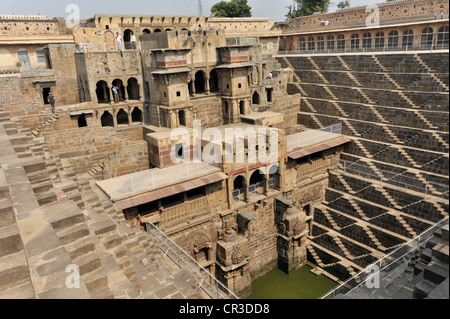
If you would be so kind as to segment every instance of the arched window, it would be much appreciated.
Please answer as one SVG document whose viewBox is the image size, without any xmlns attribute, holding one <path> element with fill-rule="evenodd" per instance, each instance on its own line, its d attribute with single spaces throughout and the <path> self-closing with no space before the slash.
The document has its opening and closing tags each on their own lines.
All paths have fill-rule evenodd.
<svg viewBox="0 0 450 319">
<path fill-rule="evenodd" d="M 172 29 L 168 28 L 164 31 L 172 31 Z"/>
<path fill-rule="evenodd" d="M 420 46 L 422 48 L 431 48 L 433 44 L 433 29 L 429 27 L 423 30 L 421 35 Z"/>
<path fill-rule="evenodd" d="M 378 50 L 383 50 L 385 46 L 385 37 L 384 32 L 380 31 L 376 33 L 375 38 L 375 49 Z"/>
<path fill-rule="evenodd" d="M 128 79 L 127 84 L 127 88 L 128 98 L 131 100 L 139 100 L 140 98 L 139 89 L 139 85 L 137 79 L 132 77 L 133 78 Z"/>
<path fill-rule="evenodd" d="M 119 99 L 120 101 L 124 101 L 126 99 L 125 94 L 125 88 L 123 84 L 122 80 L 118 79 L 115 79 L 112 83 L 113 86 L 117 86 L 118 88 Z"/>
<path fill-rule="evenodd" d="M 399 44 L 399 35 L 397 31 L 395 30 L 391 30 L 388 36 L 388 49 L 394 49 L 398 48 Z"/>
<path fill-rule="evenodd" d="M 127 112 L 126 112 L 122 109 L 121 108 L 117 114 L 117 124 L 129 124 L 128 116 Z"/>
<path fill-rule="evenodd" d="M 436 46 L 438 48 L 448 48 L 449 46 L 449 28 L 448 26 L 444 26 L 440 28 L 437 35 Z"/>
<path fill-rule="evenodd" d="M 112 127 L 114 126 L 114 122 L 112 114 L 105 110 L 101 117 L 101 123 L 102 127 Z"/>
<path fill-rule="evenodd" d="M 306 51 L 306 41 L 304 37 L 303 37 L 299 39 L 299 51 L 302 52 Z"/>
<path fill-rule="evenodd" d="M 315 42 L 314 37 L 310 36 L 308 39 L 308 51 L 314 51 L 315 49 Z"/>
<path fill-rule="evenodd" d="M 253 94 L 252 99 L 252 104 L 254 104 L 259 105 L 260 103 L 260 97 L 259 93 L 255 91 Z"/>
<path fill-rule="evenodd" d="M 317 39 L 317 49 L 319 52 L 324 51 L 325 47 L 324 40 L 323 36 L 318 36 Z"/>
<path fill-rule="evenodd" d="M 195 74 L 195 80 L 194 84 L 195 86 L 195 90 L 197 94 L 200 94 L 205 92 L 205 82 L 206 84 L 204 73 L 203 71 L 197 71 Z"/>
<path fill-rule="evenodd" d="M 235 200 L 242 201 L 246 198 L 244 198 L 245 194 L 245 179 L 244 177 L 239 175 L 234 179 L 233 186 L 233 193 L 232 191 L 233 199 Z"/>
<path fill-rule="evenodd" d="M 359 36 L 358 34 L 352 34 L 351 37 L 350 45 L 350 49 L 355 51 L 359 49 L 360 45 L 360 41 Z"/>
<path fill-rule="evenodd" d="M 217 71 L 214 68 L 210 73 L 210 80 L 209 78 L 210 90 L 212 92 L 218 92 L 219 90 L 219 80 Z"/>
<path fill-rule="evenodd" d="M 132 112 L 131 114 L 132 118 L 132 122 L 142 122 L 142 111 L 137 107 L 135 107 Z"/>
<path fill-rule="evenodd" d="M 327 50 L 330 50 L 331 51 L 335 50 L 335 40 L 333 35 L 328 35 L 327 38 Z"/>
<path fill-rule="evenodd" d="M 403 49 L 408 48 L 412 48 L 414 44 L 414 34 L 412 30 L 411 29 L 407 29 L 409 30 L 404 31 L 402 37 L 402 47 Z"/>
<path fill-rule="evenodd" d="M 151 34 L 151 31 L 149 29 L 145 29 L 141 32 L 144 34 Z"/>
<path fill-rule="evenodd" d="M 98 101 L 98 103 L 110 103 L 110 91 L 108 86 L 106 82 L 104 81 L 98 81 L 96 85 L 96 93 Z"/>
<path fill-rule="evenodd" d="M 157 28 L 157 30 L 156 28 L 153 32 L 155 33 L 162 32 L 161 30 Z"/>
<path fill-rule="evenodd" d="M 341 35 L 338 35 L 337 40 L 337 50 L 340 51 L 344 51 L 346 46 L 346 43 L 345 38 L 343 34 L 339 34 Z"/>
<path fill-rule="evenodd" d="M 262 195 L 264 192 L 265 183 L 264 178 L 264 174 L 261 170 L 257 169 L 251 176 L 250 178 L 249 187 L 249 193 L 255 194 L 258 195 Z"/>
<path fill-rule="evenodd" d="M 372 37 L 370 32 L 365 32 L 362 39 L 362 45 L 363 49 L 368 50 L 372 49 Z"/>
</svg>

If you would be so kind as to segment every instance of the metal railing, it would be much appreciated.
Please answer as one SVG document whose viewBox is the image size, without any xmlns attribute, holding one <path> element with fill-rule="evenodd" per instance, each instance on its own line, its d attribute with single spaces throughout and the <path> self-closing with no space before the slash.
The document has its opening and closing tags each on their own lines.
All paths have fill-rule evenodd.
<svg viewBox="0 0 450 319">
<path fill-rule="evenodd" d="M 415 238 L 404 244 L 382 258 L 368 266 L 363 270 L 320 298 L 321 299 L 326 299 L 333 298 L 340 294 L 347 294 L 366 283 L 366 281 L 378 275 L 381 281 L 388 276 L 394 271 L 407 262 L 406 255 L 410 254 L 421 246 L 422 246 L 432 238 L 435 231 L 447 225 L 449 221 L 447 217 L 425 231 Z"/>
<path fill-rule="evenodd" d="M 233 199 L 239 201 L 244 201 L 245 197 L 245 189 L 243 188 L 241 189 L 234 189 L 232 193 Z"/>
<path fill-rule="evenodd" d="M 263 195 L 264 193 L 265 181 L 260 181 L 262 182 L 259 182 L 249 185 L 249 193 L 251 193 L 257 195 Z"/>
<path fill-rule="evenodd" d="M 257 37 L 233 37 L 231 38 L 226 38 L 226 44 L 227 46 L 242 45 L 258 45 L 259 43 L 259 38 Z"/>
<path fill-rule="evenodd" d="M 326 48 L 320 49 L 315 48 L 310 50 L 305 48 L 306 49 L 290 50 L 280 50 L 276 53 L 281 56 L 286 55 L 304 55 L 325 54 L 329 54 L 336 53 L 340 54 L 345 53 L 378 53 L 385 52 L 383 53 L 397 52 L 420 51 L 424 51 L 449 50 L 449 43 L 437 44 L 422 43 L 418 45 L 397 46 L 391 47 L 386 44 L 382 46 L 377 47 L 373 45 L 370 47 L 352 47 L 347 45 L 344 47 L 335 47 L 331 49 Z"/>
<path fill-rule="evenodd" d="M 188 254 L 168 237 L 152 223 L 147 222 L 149 234 L 153 235 L 158 240 L 161 251 L 177 265 L 181 269 L 187 269 L 200 281 L 199 286 L 206 295 L 213 299 L 240 299 L 220 282 Z"/>
<path fill-rule="evenodd" d="M 357 175 L 362 177 L 387 183 L 407 189 L 419 192 L 428 195 L 432 195 L 448 199 L 449 197 L 448 193 L 449 187 L 448 185 L 441 184 L 430 182 L 429 181 L 402 175 L 408 171 L 400 173 L 387 171 L 377 168 L 379 174 L 375 174 L 373 169 L 369 166 L 345 160 L 337 159 L 338 169 L 346 173 Z"/>
<path fill-rule="evenodd" d="M 337 134 L 341 134 L 342 132 L 342 123 L 338 123 L 329 126 L 318 129 L 316 130 L 321 131 Z"/>
</svg>

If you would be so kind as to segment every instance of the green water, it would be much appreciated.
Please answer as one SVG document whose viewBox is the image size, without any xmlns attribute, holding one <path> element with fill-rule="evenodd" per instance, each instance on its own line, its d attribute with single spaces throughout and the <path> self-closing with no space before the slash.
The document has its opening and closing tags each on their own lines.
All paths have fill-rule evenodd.
<svg viewBox="0 0 450 319">
<path fill-rule="evenodd" d="M 329 291 L 337 286 L 337 283 L 323 275 L 317 276 L 309 272 L 312 268 L 306 265 L 288 275 L 280 270 L 276 269 L 259 278 L 252 282 L 252 294 L 246 299 L 317 299 Z"/>
</svg>

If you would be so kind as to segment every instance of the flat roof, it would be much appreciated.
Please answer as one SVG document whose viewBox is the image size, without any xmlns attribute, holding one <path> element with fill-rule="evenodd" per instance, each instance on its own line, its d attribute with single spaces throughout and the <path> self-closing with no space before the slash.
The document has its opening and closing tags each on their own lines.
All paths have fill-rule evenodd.
<svg viewBox="0 0 450 319">
<path fill-rule="evenodd" d="M 341 134 L 332 133 L 318 130 L 308 130 L 306 131 L 286 136 L 287 144 L 287 152 L 289 157 L 295 159 L 328 149 L 344 144 L 350 141 Z"/>
<path fill-rule="evenodd" d="M 247 115 L 242 115 L 241 118 L 252 119 L 260 119 L 269 117 L 274 116 L 278 116 L 282 115 L 282 113 L 267 111 L 263 112 L 259 112 L 251 113 Z"/>
<path fill-rule="evenodd" d="M 287 151 L 288 153 L 308 147 L 313 146 L 317 144 L 333 140 L 338 138 L 343 137 L 343 135 L 329 132 L 311 129 L 303 132 L 293 134 L 286 136 L 287 144 Z"/>
<path fill-rule="evenodd" d="M 157 70 L 150 72 L 153 74 L 171 74 L 180 73 L 189 72 L 192 70 L 188 68 L 172 68 L 170 69 L 163 69 Z"/>
<path fill-rule="evenodd" d="M 123 201 L 127 201 L 124 206 L 133 207 L 157 199 L 170 196 L 184 191 L 219 181 L 228 178 L 222 172 L 220 168 L 202 162 L 200 163 L 183 163 L 161 168 L 155 168 L 127 175 L 99 181 L 95 184 L 115 203 Z M 145 199 L 139 195 L 151 195 Z M 153 193 L 156 191 L 161 191 L 156 194 Z"/>
</svg>

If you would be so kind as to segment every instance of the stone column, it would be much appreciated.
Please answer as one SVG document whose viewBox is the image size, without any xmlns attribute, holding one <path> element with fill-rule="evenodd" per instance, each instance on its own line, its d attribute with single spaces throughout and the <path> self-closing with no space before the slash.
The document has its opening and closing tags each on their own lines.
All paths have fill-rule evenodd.
<svg viewBox="0 0 450 319">
<path fill-rule="evenodd" d="M 288 274 L 304 265 L 306 262 L 307 257 L 306 248 L 306 236 L 308 235 L 308 231 L 306 221 L 306 215 L 302 212 L 295 208 L 292 202 L 280 197 L 276 197 L 276 214 L 275 218 L 278 231 L 277 241 L 278 257 L 278 268 Z"/>
<path fill-rule="evenodd" d="M 128 114 L 127 112 L 128 116 L 128 122 L 130 126 L 132 123 L 132 111 L 129 105 L 128 110 Z"/>
<path fill-rule="evenodd" d="M 205 77 L 206 94 L 210 94 L 210 84 L 209 79 L 210 79 L 208 75 Z"/>
</svg>

